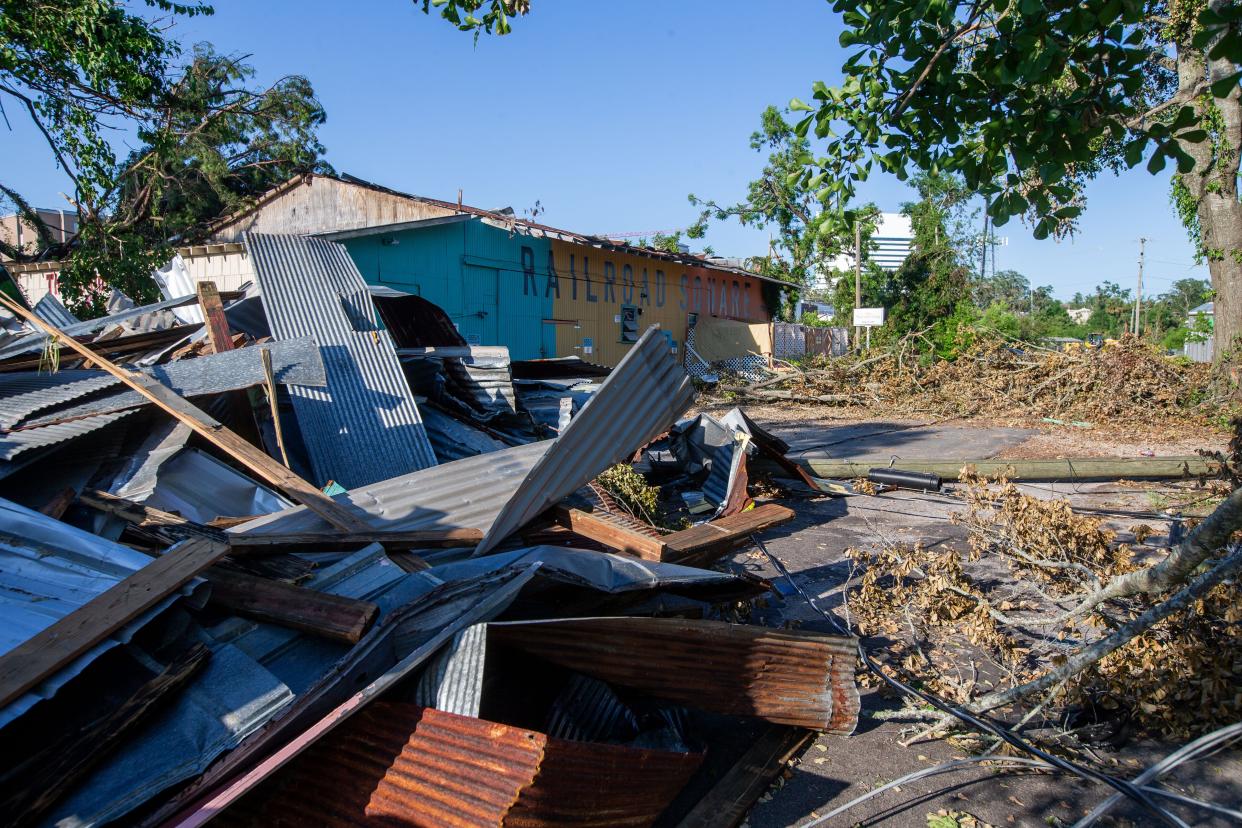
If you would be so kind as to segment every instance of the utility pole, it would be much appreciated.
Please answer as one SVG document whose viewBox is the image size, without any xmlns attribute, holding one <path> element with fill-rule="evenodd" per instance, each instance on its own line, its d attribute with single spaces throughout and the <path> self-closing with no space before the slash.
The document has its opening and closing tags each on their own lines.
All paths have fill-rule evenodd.
<svg viewBox="0 0 1242 828">
<path fill-rule="evenodd" d="M 985 202 L 983 232 L 981 242 L 981 259 L 980 280 L 986 279 L 987 271 L 988 237 L 989 217 L 987 212 Z"/>
<path fill-rule="evenodd" d="M 1141 334 L 1142 293 L 1143 287 L 1144 249 L 1146 238 L 1140 237 L 1139 242 L 1140 246 L 1138 264 L 1137 287 L 1132 319 L 1132 329 L 1136 336 Z"/>
<path fill-rule="evenodd" d="M 856 218 L 855 226 L 855 309 L 861 308 L 861 226 Z M 855 326 L 855 347 L 857 348 L 859 344 L 860 328 Z"/>
</svg>

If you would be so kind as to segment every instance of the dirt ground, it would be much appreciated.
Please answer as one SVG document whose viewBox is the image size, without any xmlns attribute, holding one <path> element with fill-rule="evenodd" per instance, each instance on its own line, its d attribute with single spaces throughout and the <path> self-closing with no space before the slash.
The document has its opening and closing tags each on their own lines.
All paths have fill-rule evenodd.
<svg viewBox="0 0 1242 828">
<path fill-rule="evenodd" d="M 888 457 L 964 459 L 1106 456 L 1119 457 L 1189 455 L 1199 448 L 1223 449 L 1224 434 L 1190 433 L 1173 440 L 1151 441 L 1139 435 L 1034 423 L 946 422 L 844 418 L 820 406 L 745 406 L 751 417 L 791 443 L 791 454 L 814 453 L 837 458 Z M 764 533 L 765 546 L 785 564 L 798 584 L 824 608 L 842 613 L 842 589 L 851 575 L 844 549 L 869 546 L 883 538 L 937 544 L 960 539 L 963 530 L 948 519 L 959 506 L 949 497 L 898 490 L 873 497 L 830 498 L 808 493 L 782 499 L 798 513 L 794 521 Z M 945 740 L 899 745 L 919 729 L 915 724 L 887 717 L 901 702 L 886 692 L 865 689 L 859 730 L 851 737 L 820 737 L 793 763 L 747 817 L 751 828 L 807 825 L 839 805 L 904 774 L 967 755 Z M 928 826 L 928 815 L 942 812 L 973 816 L 982 824 L 1005 826 L 1070 825 L 1112 792 L 1105 785 L 1044 773 L 1004 773 L 974 767 L 900 786 L 819 825 Z M 1163 512 L 1171 503 L 1194 500 L 1193 483 L 1063 483 L 1029 484 L 1025 490 L 1039 496 L 1067 496 L 1077 508 L 1099 510 L 1124 540 L 1130 526 L 1143 521 L 1157 532 L 1146 543 L 1156 555 L 1170 524 Z M 1163 780 L 1172 791 L 1236 808 L 1242 805 L 1242 752 L 1236 749 L 1182 766 Z M 1117 776 L 1130 777 L 1181 745 L 1131 738 L 1118 745 L 1090 746 L 1098 763 Z M 835 631 L 790 587 L 778 585 L 781 596 L 760 612 L 765 623 Z M 731 565 L 773 579 L 779 575 L 761 552 L 744 549 Z M 1100 825 L 1152 825 L 1150 816 L 1118 807 Z M 1233 824 L 1181 806 L 1175 810 L 1190 825 Z"/>
</svg>

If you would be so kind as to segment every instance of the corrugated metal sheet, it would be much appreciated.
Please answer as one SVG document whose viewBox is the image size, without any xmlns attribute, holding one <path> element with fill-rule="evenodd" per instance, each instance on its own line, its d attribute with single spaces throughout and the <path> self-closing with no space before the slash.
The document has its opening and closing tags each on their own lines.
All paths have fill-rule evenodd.
<svg viewBox="0 0 1242 828">
<path fill-rule="evenodd" d="M 0 653 L 9 651 L 149 563 L 150 557 L 0 498 Z M 119 642 L 126 641 L 179 597 L 193 592 L 199 585 L 194 583 L 163 601 L 47 679 L 41 685 L 0 710 L 0 725 L 14 719 L 42 698 L 48 698 L 101 654 Z"/>
<path fill-rule="evenodd" d="M 489 626 L 490 643 L 512 646 L 578 672 L 680 704 L 730 715 L 753 716 L 775 722 L 846 735 L 854 731 L 860 703 L 854 680 L 855 641 L 851 638 L 708 621 L 644 618 L 594 618 L 547 621 L 494 623 Z"/>
<path fill-rule="evenodd" d="M 640 732 L 640 723 L 631 709 L 623 704 L 609 685 L 591 677 L 576 673 L 570 676 L 567 686 L 554 701 L 548 717 L 547 732 L 552 737 L 577 741 L 628 741 Z"/>
<path fill-rule="evenodd" d="M 436 460 L 388 333 L 379 329 L 371 299 L 363 279 L 342 245 L 305 237 L 246 234 L 245 241 L 253 261 L 268 320 L 278 339 L 310 335 L 320 344 L 328 376 L 328 389 L 322 390 L 292 386 L 291 395 L 300 428 L 320 485 L 332 480 L 349 489 L 435 465 Z"/>
<path fill-rule="evenodd" d="M 401 703 L 376 702 L 264 787 L 218 816 L 219 825 L 428 826 L 640 826 L 652 824 L 697 768 L 703 756 L 551 739 L 535 731 Z"/>
<path fill-rule="evenodd" d="M 136 413 L 137 409 L 85 417 L 66 422 L 5 432 L 0 432 L 0 459 L 8 461 L 29 450 L 41 448 L 76 439 L 96 431 L 120 419 Z"/>
<path fill-rule="evenodd" d="M 418 705 L 464 716 L 478 716 L 482 699 L 487 630 L 486 624 L 476 624 L 458 633 L 447 647 L 428 665 L 419 681 L 414 701 Z"/>
<path fill-rule="evenodd" d="M 170 801 L 150 822 L 196 828 L 215 816 L 364 709 L 380 695 L 409 676 L 462 629 L 497 616 L 533 576 L 536 567 L 511 567 L 485 576 L 443 584 L 393 612 L 376 626 L 314 687 L 301 696 L 284 716 L 217 764 L 192 787 Z"/>
<path fill-rule="evenodd" d="M 66 334 L 77 337 L 92 334 L 112 325 L 131 321 L 148 314 L 197 302 L 197 296 L 186 296 L 140 307 L 129 307 L 107 316 L 80 322 L 61 329 Z M 28 353 L 36 353 L 43 348 L 47 335 L 40 332 L 26 335 L 5 343 L 0 349 L 0 360 Z M 171 322 L 175 322 L 175 318 L 169 313 L 168 318 Z"/>
<path fill-rule="evenodd" d="M 423 417 L 429 438 L 437 457 L 442 463 L 505 449 L 506 445 L 480 430 L 472 427 L 429 406 L 425 406 L 420 412 Z"/>
<path fill-rule="evenodd" d="M 33 413 L 52 406 L 62 404 L 116 384 L 120 381 L 105 372 L 88 370 L 66 370 L 53 373 L 35 372 L 10 372 L 0 374 L 0 427 L 9 429 Z"/>
<path fill-rule="evenodd" d="M 627 458 L 669 426 L 692 404 L 695 394 L 689 377 L 671 354 L 661 331 L 652 327 L 639 340 L 555 442 L 551 450 L 540 459 L 491 526 L 474 554 L 485 554 L 514 531 L 612 465 Z"/>
<path fill-rule="evenodd" d="M 538 776 L 532 785 L 523 789 L 517 801 L 504 820 L 504 828 L 555 828 L 559 826 L 578 826 L 642 828 L 653 824 L 686 784 L 702 762 L 703 754 L 640 749 L 614 745 L 568 741 L 548 738 Z"/>
<path fill-rule="evenodd" d="M 80 322 L 53 293 L 46 293 L 32 308 L 33 313 L 42 320 L 62 329 Z"/>
<path fill-rule="evenodd" d="M 139 369 L 186 398 L 260 385 L 266 381 L 259 352 L 263 349 L 271 351 L 274 377 L 281 384 L 326 385 L 325 368 L 315 342 L 308 337 L 265 344 Z M 69 384 L 21 394 L 0 402 L 0 423 L 7 423 L 14 418 L 20 419 L 36 411 L 66 402 L 97 390 L 121 384 L 119 380 L 103 372 L 75 371 L 76 375 L 94 375 L 95 379 L 82 378 Z M 149 404 L 149 400 L 137 392 L 125 390 L 52 412 L 31 420 L 30 425 L 43 425 L 68 419 L 122 410 Z"/>
<path fill-rule="evenodd" d="M 410 530 L 429 528 L 475 528 L 486 530 L 524 477 L 551 446 L 552 442 L 540 442 L 467 458 L 359 488 L 335 497 L 340 502 L 352 505 L 366 514 L 368 524 L 377 529 Z M 303 507 L 296 507 L 235 527 L 236 532 L 273 533 L 331 530 L 331 526 Z"/>
<path fill-rule="evenodd" d="M 523 788 L 529 786 L 537 774 L 547 737 L 524 729 L 405 704 L 376 702 L 318 745 L 268 786 L 224 812 L 218 819 L 219 825 L 305 826 L 403 825 L 436 828 L 443 826 L 499 826 Z"/>
</svg>

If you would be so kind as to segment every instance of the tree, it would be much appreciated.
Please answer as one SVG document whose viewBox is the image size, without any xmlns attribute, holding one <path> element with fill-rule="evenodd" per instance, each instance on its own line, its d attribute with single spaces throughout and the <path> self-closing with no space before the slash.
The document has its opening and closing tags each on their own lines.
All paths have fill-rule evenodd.
<svg viewBox="0 0 1242 828">
<path fill-rule="evenodd" d="M 690 202 L 702 209 L 697 221 L 686 232 L 690 238 L 703 238 L 710 221 L 725 221 L 735 219 L 745 226 L 777 229 L 768 255 L 754 258 L 749 264 L 762 274 L 807 287 L 817 277 L 826 277 L 831 260 L 854 246 L 853 232 L 829 236 L 818 232 L 821 206 L 814 198 L 814 190 L 800 186 L 801 171 L 809 152 L 809 141 L 797 134 L 776 107 L 769 106 L 762 114 L 760 128 L 750 136 L 750 147 L 758 152 L 768 151 L 767 162 L 759 176 L 749 184 L 746 200 L 733 204 L 723 204 L 689 195 Z M 860 232 L 868 242 L 878 213 L 873 204 L 855 211 L 860 220 Z"/>
<path fill-rule="evenodd" d="M 1015 270 L 1003 270 L 985 278 L 977 275 L 973 276 L 972 294 L 975 304 L 983 310 L 997 302 L 1003 303 L 1012 308 L 1020 307 L 1029 294 L 1030 287 L 1027 278 Z"/>
<path fill-rule="evenodd" d="M 183 66 L 181 47 L 167 37 L 168 20 L 150 20 L 118 4 L 93 0 L 45 0 L 41 2 L 5 2 L 0 17 L 0 96 L 17 102 L 42 133 L 72 187 L 72 203 L 79 215 L 79 236 L 61 255 L 72 254 L 60 277 L 64 296 L 80 309 L 99 309 L 104 288 L 115 285 L 141 301 L 155 297 L 150 271 L 169 259 L 171 242 L 194 242 L 212 219 L 296 172 L 317 168 L 323 149 L 315 135 L 325 116 L 307 79 L 291 75 L 262 90 L 249 87 L 254 72 L 241 59 L 216 54 L 208 45 L 198 46 Z M 174 17 L 213 13 L 210 6 L 147 0 L 146 5 Z M 120 159 L 108 137 L 118 131 L 135 133 L 142 146 Z M 17 193 L 4 187 L 6 197 L 36 229 L 42 224 Z M 5 251 L 21 259 L 32 251 Z"/>
<path fill-rule="evenodd" d="M 1159 300 L 1163 303 L 1167 303 L 1183 320 L 1191 310 L 1212 299 L 1212 291 L 1209 283 L 1201 279 L 1185 278 L 1175 281 L 1169 290 L 1159 296 Z"/>
<path fill-rule="evenodd" d="M 838 88 L 815 82 L 810 104 L 794 99 L 791 108 L 809 113 L 793 127 L 801 137 L 813 133 L 822 143 L 820 154 L 806 152 L 800 185 L 825 206 L 816 218 L 825 236 L 849 235 L 857 184 L 879 168 L 904 179 L 914 171 L 961 173 L 968 189 L 986 195 L 989 214 L 999 226 L 1016 214 L 1029 220 L 1038 239 L 1072 232 L 1084 206 L 1083 184 L 1101 172 L 1136 166 L 1146 158 L 1152 174 L 1176 162 L 1175 200 L 1208 262 L 1217 299 L 1217 370 L 1236 359 L 1232 343 L 1242 331 L 1242 208 L 1237 195 L 1238 137 L 1242 132 L 1242 5 L 1232 0 L 979 0 L 927 3 L 904 0 L 833 0 L 846 25 L 840 44 L 854 50 L 844 63 L 845 82 Z M 505 14 L 528 12 L 529 2 L 442 0 L 443 15 L 474 31 L 508 31 Z M 488 6 L 493 16 L 462 22 L 461 13 Z"/>
<path fill-rule="evenodd" d="M 878 168 L 904 178 L 915 170 L 959 172 L 970 189 L 988 196 L 988 211 L 998 225 L 1016 215 L 1027 217 L 1039 238 L 1071 232 L 1083 207 L 1082 184 L 1101 172 L 1135 166 L 1147 156 L 1153 174 L 1173 160 L 1186 195 L 1186 211 L 1197 224 L 1217 295 L 1218 359 L 1232 360 L 1232 341 L 1242 330 L 1242 205 L 1237 201 L 1237 137 L 1242 131 L 1238 62 L 1242 57 L 1242 5 L 1221 0 L 1045 0 L 983 0 L 931 3 L 835 0 L 846 26 L 840 43 L 854 51 L 844 63 L 845 81 L 839 88 L 816 82 L 810 104 L 795 99 L 790 106 L 809 113 L 794 128 L 824 142 L 804 172 L 804 186 L 817 186 L 826 205 L 822 221 L 843 224 L 857 184 Z"/>
</svg>

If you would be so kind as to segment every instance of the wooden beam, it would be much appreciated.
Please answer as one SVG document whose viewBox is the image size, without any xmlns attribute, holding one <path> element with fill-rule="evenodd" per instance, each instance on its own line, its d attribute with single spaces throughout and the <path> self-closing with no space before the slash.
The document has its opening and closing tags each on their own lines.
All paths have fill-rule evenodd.
<svg viewBox="0 0 1242 828">
<path fill-rule="evenodd" d="M 116 377 L 255 474 L 265 482 L 277 488 L 335 527 L 348 531 L 367 531 L 368 524 L 347 507 L 335 501 L 226 427 L 155 379 L 144 374 L 135 374 L 94 353 L 86 346 L 35 316 L 6 295 L 0 292 L 0 304 L 85 357 L 94 359 L 100 368 Z"/>
<path fill-rule="evenodd" d="M 213 353 L 220 353 L 234 349 L 228 321 L 224 313 L 223 303 L 216 285 L 211 281 L 202 281 L 197 284 L 197 295 L 199 304 L 203 314 L 208 336 Z"/>
<path fill-rule="evenodd" d="M 788 508 L 772 502 L 736 514 L 665 536 L 663 540 L 668 550 L 665 561 L 681 561 L 691 557 L 709 557 L 723 554 L 739 543 L 744 542 L 751 534 L 792 519 L 795 513 Z"/>
<path fill-rule="evenodd" d="M 677 828 L 733 828 L 743 822 L 747 813 L 789 761 L 806 747 L 817 734 L 808 729 L 770 724 L 729 770 L 719 777 L 716 783 L 682 819 Z"/>
<path fill-rule="evenodd" d="M 662 539 L 640 534 L 617 524 L 580 510 L 559 505 L 552 508 L 553 519 L 559 524 L 577 534 L 599 543 L 615 551 L 654 561 L 664 560 L 666 545 Z"/>
<path fill-rule="evenodd" d="M 289 462 L 279 412 L 276 384 L 272 364 L 270 350 L 261 346 L 260 356 L 265 378 L 266 389 L 277 445 L 280 452 L 283 464 L 288 468 Z"/>
<path fill-rule="evenodd" d="M 81 503 L 116 516 L 142 528 L 157 527 L 174 533 L 204 537 L 229 545 L 233 556 L 269 555 L 322 549 L 330 551 L 377 542 L 391 549 L 469 547 L 477 545 L 482 539 L 483 531 L 475 529 L 377 530 L 353 533 L 334 530 L 265 534 L 258 533 L 248 534 L 227 533 L 217 526 L 200 524 L 183 517 L 97 490 L 82 492 L 78 499 Z M 248 517 L 237 519 L 246 523 L 256 518 Z"/>
<path fill-rule="evenodd" d="M 183 542 L 79 608 L 0 656 L 0 707 L 8 705 L 103 640 L 161 601 L 192 578 L 225 556 L 230 549 L 227 545 L 200 538 Z"/>
<path fill-rule="evenodd" d="M 210 602 L 218 607 L 246 616 L 350 644 L 356 644 L 378 617 L 379 607 L 371 602 L 320 592 L 270 579 L 232 571 L 216 567 L 204 575 L 212 587 Z"/>
</svg>

